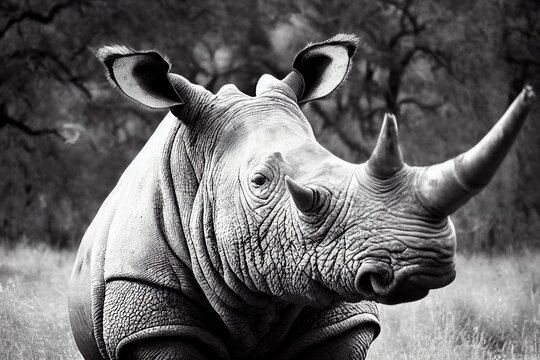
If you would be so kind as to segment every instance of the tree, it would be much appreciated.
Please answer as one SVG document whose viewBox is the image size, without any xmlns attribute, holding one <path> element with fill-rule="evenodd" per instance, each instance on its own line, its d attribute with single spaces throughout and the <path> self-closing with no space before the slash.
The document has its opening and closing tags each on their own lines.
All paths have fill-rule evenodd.
<svg viewBox="0 0 540 360">
<path fill-rule="evenodd" d="M 214 91 L 230 81 L 252 96 L 260 74 L 269 73 L 281 78 L 291 70 L 292 57 L 308 42 L 326 39 L 340 32 L 354 33 L 364 39 L 349 80 L 334 97 L 304 107 L 320 141 L 338 155 L 354 162 L 366 161 L 372 151 L 383 113 L 390 110 L 398 115 L 405 160 L 416 166 L 442 161 L 467 149 L 482 136 L 527 81 L 538 85 L 540 44 L 539 27 L 540 4 L 534 0 L 477 1 L 361 0 L 352 2 L 343 0 L 189 1 L 161 0 L 150 2 L 131 0 L 108 1 L 100 0 L 8 0 L 0 3 L 0 60 L 3 66 L 0 70 L 0 237 L 12 241 L 24 238 L 61 245 L 76 242 L 121 173 L 162 119 L 162 112 L 150 112 L 125 100 L 110 88 L 92 52 L 104 44 L 119 43 L 138 49 L 158 49 L 171 59 L 172 70 Z M 492 242 L 503 244 L 507 236 L 531 237 L 538 229 L 540 186 L 537 179 L 540 164 L 534 160 L 540 147 L 540 127 L 530 120 L 517 148 L 486 192 L 455 216 L 463 237 L 474 238 L 479 247 L 489 247 Z"/>
<path fill-rule="evenodd" d="M 165 0 L 150 3 L 126 0 L 114 2 L 82 0 L 48 0 L 44 1 L 8 1 L 0 5 L 3 20 L 0 24 L 0 61 L 5 65 L 0 72 L 0 174 L 0 237 L 11 242 L 24 238 L 30 241 L 43 241 L 61 246 L 78 241 L 100 204 L 118 179 L 119 175 L 142 146 L 159 122 L 162 113 L 151 113 L 140 107 L 126 102 L 107 85 L 101 68 L 91 52 L 100 46 L 109 43 L 122 43 L 139 49 L 158 48 L 173 60 L 173 70 L 195 82 L 201 81 L 212 90 L 231 80 L 239 81 L 244 89 L 254 88 L 254 78 L 261 68 L 272 65 L 254 61 L 267 46 L 261 26 L 269 22 L 257 8 L 238 3 L 209 0 L 194 3 Z"/>
</svg>

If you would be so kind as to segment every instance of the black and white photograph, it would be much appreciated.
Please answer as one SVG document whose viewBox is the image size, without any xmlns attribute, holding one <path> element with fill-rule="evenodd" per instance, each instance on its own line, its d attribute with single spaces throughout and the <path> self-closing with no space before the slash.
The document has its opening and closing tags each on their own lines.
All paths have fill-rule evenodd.
<svg viewBox="0 0 540 360">
<path fill-rule="evenodd" d="M 154 0 L 2 0 L 0 10 L 0 360 L 332 360 L 539 360 L 540 352 L 540 0 Z"/>
</svg>

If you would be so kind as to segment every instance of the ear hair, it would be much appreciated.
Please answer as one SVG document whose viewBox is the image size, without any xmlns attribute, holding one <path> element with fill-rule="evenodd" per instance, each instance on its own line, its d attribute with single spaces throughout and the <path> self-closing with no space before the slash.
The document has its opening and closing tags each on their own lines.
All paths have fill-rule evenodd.
<svg viewBox="0 0 540 360">
<path fill-rule="evenodd" d="M 104 63 L 108 61 L 116 59 L 123 56 L 137 54 L 137 51 L 124 45 L 113 44 L 111 45 L 105 46 L 99 49 L 96 53 L 97 58 Z"/>
<path fill-rule="evenodd" d="M 157 60 L 162 63 L 162 66 L 169 72 L 171 68 L 171 64 L 167 57 L 154 50 L 138 51 L 123 45 L 114 44 L 100 48 L 95 54 L 98 59 L 106 68 L 106 75 L 109 82 L 114 89 L 119 90 L 119 86 L 112 71 L 112 67 L 110 66 L 114 61 L 123 57 L 142 54 L 154 55 Z"/>
<path fill-rule="evenodd" d="M 348 56 L 351 58 L 355 53 L 359 45 L 363 45 L 363 40 L 354 34 L 344 34 L 340 33 L 329 39 L 322 42 L 316 42 L 310 43 L 299 53 L 301 54 L 305 49 L 321 46 L 330 44 L 335 45 L 340 45 L 346 47 L 348 52 Z"/>
</svg>

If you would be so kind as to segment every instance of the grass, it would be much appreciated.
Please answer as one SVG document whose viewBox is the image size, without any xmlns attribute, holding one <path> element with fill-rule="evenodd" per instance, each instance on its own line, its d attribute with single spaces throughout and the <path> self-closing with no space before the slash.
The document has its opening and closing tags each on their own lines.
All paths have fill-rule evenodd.
<svg viewBox="0 0 540 360">
<path fill-rule="evenodd" d="M 540 252 L 515 252 L 508 255 L 489 256 L 485 255 L 457 256 L 458 275 L 454 283 L 443 289 L 432 291 L 428 297 L 418 302 L 381 308 L 382 333 L 370 348 L 368 360 L 405 359 L 489 359 L 540 359 Z M 80 359 L 71 334 L 67 316 L 66 285 L 75 253 L 67 251 L 54 251 L 45 247 L 21 247 L 10 249 L 0 247 L 0 325 L 0 359 Z"/>
<path fill-rule="evenodd" d="M 368 360 L 403 359 L 467 359 L 471 360 L 482 359 L 540 359 L 540 253 L 517 252 L 507 255 L 499 255 L 491 257 L 485 255 L 457 256 L 457 278 L 452 284 L 445 288 L 433 291 L 426 298 L 414 303 L 391 306 L 381 306 L 381 318 L 382 332 L 371 348 L 368 356 Z"/>
<path fill-rule="evenodd" d="M 46 247 L 21 247 L 13 249 L 0 248 L 0 325 L 0 360 L 31 359 L 81 359 L 72 337 L 67 314 L 67 282 L 75 254 L 67 251 L 54 251 Z"/>
</svg>

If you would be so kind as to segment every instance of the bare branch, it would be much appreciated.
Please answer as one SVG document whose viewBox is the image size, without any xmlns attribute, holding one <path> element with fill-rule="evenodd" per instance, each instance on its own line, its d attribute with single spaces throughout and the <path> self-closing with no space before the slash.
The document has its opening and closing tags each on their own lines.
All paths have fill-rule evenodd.
<svg viewBox="0 0 540 360">
<path fill-rule="evenodd" d="M 408 98 L 404 98 L 398 101 L 397 105 L 400 109 L 401 105 L 412 104 L 423 110 L 431 111 L 435 111 L 439 109 L 440 107 L 444 105 L 444 102 L 425 103 L 415 98 L 409 97 Z"/>
<path fill-rule="evenodd" d="M 401 66 L 406 67 L 414 57 L 417 53 L 421 52 L 427 55 L 437 63 L 437 65 L 442 67 L 450 74 L 452 74 L 452 70 L 450 64 L 450 60 L 448 59 L 446 54 L 441 51 L 432 49 L 426 46 L 421 45 L 417 45 L 407 51 L 401 60 Z"/>
<path fill-rule="evenodd" d="M 382 107 L 377 107 L 370 109 L 370 111 L 366 112 L 364 116 L 366 117 L 364 118 L 372 119 L 375 115 L 380 114 L 381 114 L 387 111 L 389 109 Z"/>
<path fill-rule="evenodd" d="M 30 20 L 39 23 L 43 24 L 47 24 L 51 23 L 54 19 L 61 11 L 70 7 L 74 4 L 80 0 L 69 0 L 63 3 L 57 4 L 50 8 L 47 14 L 42 14 L 35 12 L 31 10 L 24 11 L 17 16 L 10 18 L 5 25 L 0 31 L 0 39 L 4 37 L 9 30 L 14 26 L 26 20 Z"/>
<path fill-rule="evenodd" d="M 80 78 L 74 74 L 72 72 L 69 66 L 64 63 L 57 55 L 51 52 L 37 49 L 26 49 L 17 51 L 10 55 L 11 60 L 19 58 L 28 59 L 31 55 L 35 58 L 40 67 L 51 73 L 56 80 L 62 83 L 68 83 L 75 87 L 89 99 L 91 99 L 91 93 L 82 82 Z M 61 72 L 65 74 L 65 76 L 60 75 L 49 66 L 45 65 L 44 59 L 47 59 L 53 62 L 56 67 L 59 68 Z M 76 52 L 82 51 L 79 48 Z"/>
<path fill-rule="evenodd" d="M 56 78 L 61 82 L 68 82 L 71 84 L 84 94 L 88 99 L 92 99 L 91 93 L 81 82 L 79 77 L 73 74 L 68 66 L 60 60 L 60 58 L 55 56 L 54 54 L 43 51 L 37 51 L 40 55 L 53 61 L 61 70 L 67 77 L 65 79 L 59 76 Z M 53 71 L 53 75 L 57 75 L 54 73 Z"/>
<path fill-rule="evenodd" d="M 390 38 L 388 45 L 390 49 L 393 49 L 402 38 L 408 36 L 417 35 L 427 29 L 427 24 L 419 24 L 417 17 L 412 14 L 411 11 L 412 2 L 409 0 L 402 4 L 401 2 L 390 0 L 386 0 L 386 3 L 390 4 L 397 9 L 401 11 L 402 16 L 400 18 L 400 31 Z M 411 27 L 407 26 L 407 22 Z"/>
<path fill-rule="evenodd" d="M 531 65 L 540 67 L 540 60 L 538 60 L 533 58 L 529 58 L 512 55 L 507 55 L 506 58 L 507 62 L 512 63 L 527 65 Z"/>
<path fill-rule="evenodd" d="M 15 128 L 30 136 L 36 136 L 51 135 L 65 141 L 69 140 L 56 128 L 50 128 L 34 129 L 23 123 L 15 119 L 8 115 L 6 110 L 5 105 L 0 105 L 0 129 L 7 125 Z"/>
<path fill-rule="evenodd" d="M 371 150 L 364 143 L 355 141 L 350 138 L 350 133 L 330 119 L 329 115 L 325 112 L 319 104 L 314 102 L 315 103 L 311 103 L 311 107 L 320 117 L 323 122 L 321 129 L 330 128 L 338 134 L 340 139 L 344 144 L 358 153 L 365 156 L 367 158 L 371 155 Z"/>
</svg>

